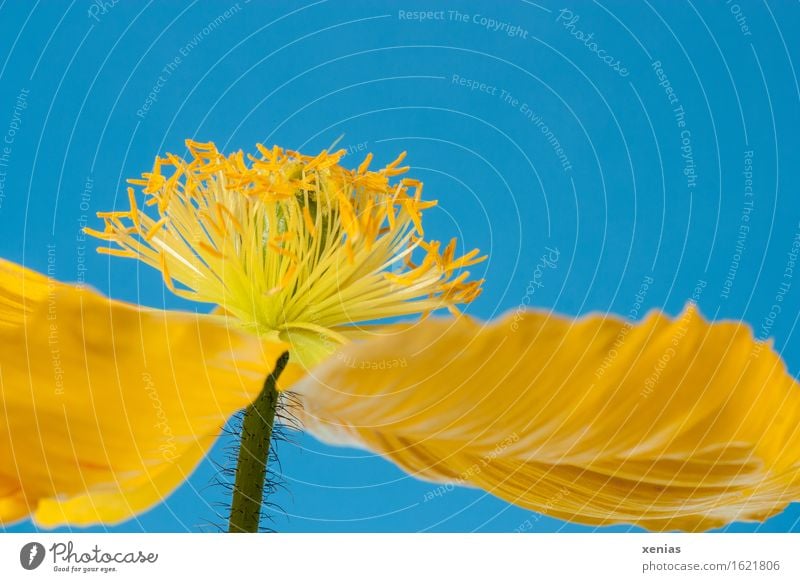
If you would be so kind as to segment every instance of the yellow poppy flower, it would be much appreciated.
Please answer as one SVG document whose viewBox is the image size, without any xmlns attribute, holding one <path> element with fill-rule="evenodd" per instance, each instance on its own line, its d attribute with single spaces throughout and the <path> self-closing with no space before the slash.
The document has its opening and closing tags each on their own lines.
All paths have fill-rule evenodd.
<svg viewBox="0 0 800 582">
<path fill-rule="evenodd" d="M 708 323 L 691 303 L 680 317 L 671 319 L 655 311 L 637 325 L 614 317 L 594 315 L 575 320 L 540 311 L 513 313 L 488 324 L 464 317 L 453 320 L 431 319 L 416 325 L 399 324 L 386 328 L 369 342 L 352 343 L 292 387 L 298 398 L 297 414 L 306 430 L 324 442 L 370 449 L 390 459 L 406 471 L 421 479 L 479 487 L 511 503 L 564 520 L 593 525 L 633 524 L 652 530 L 702 531 L 736 521 L 766 520 L 800 496 L 800 391 L 781 360 L 767 344 L 755 342 L 747 326 L 734 322 Z M 381 369 L 381 362 L 404 361 L 403 367 Z"/>
<path fill-rule="evenodd" d="M 486 324 L 458 314 L 456 305 L 474 300 L 482 286 L 464 270 L 482 260 L 477 250 L 457 257 L 455 240 L 446 246 L 423 238 L 422 212 L 436 203 L 422 200 L 422 183 L 400 176 L 402 157 L 379 171 L 369 171 L 370 156 L 353 172 L 340 166 L 341 152 L 312 156 L 259 146 L 259 155 L 223 155 L 211 144 L 188 143 L 190 161 L 168 154 L 137 182 L 146 195 L 142 207 L 131 189 L 129 210 L 104 213 L 105 230 L 88 232 L 112 244 L 100 251 L 140 260 L 160 270 L 169 289 L 181 297 L 219 306 L 209 315 L 148 309 L 105 298 L 91 290 L 59 283 L 11 263 L 0 261 L 0 340 L 5 351 L 0 369 L 0 525 L 31 515 L 42 526 L 120 522 L 158 503 L 188 477 L 233 412 L 258 406 L 279 371 L 278 390 L 296 394 L 289 402 L 305 429 L 323 441 L 375 450 L 420 479 L 480 487 L 512 503 L 570 521 L 591 524 L 633 523 L 649 529 L 703 530 L 737 520 L 763 520 L 800 497 L 800 393 L 777 354 L 737 322 L 707 323 L 692 306 L 674 320 L 657 313 L 636 324 L 597 315 L 574 320 L 530 310 Z M 448 307 L 457 317 L 381 326 L 363 326 L 390 317 L 427 313 Z"/>
</svg>

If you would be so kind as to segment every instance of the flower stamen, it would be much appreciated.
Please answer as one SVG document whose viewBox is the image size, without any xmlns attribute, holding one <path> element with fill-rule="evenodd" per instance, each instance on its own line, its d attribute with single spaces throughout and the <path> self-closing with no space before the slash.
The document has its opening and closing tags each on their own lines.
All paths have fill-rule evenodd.
<svg viewBox="0 0 800 582">
<path fill-rule="evenodd" d="M 187 141 L 188 160 L 172 154 L 157 158 L 150 172 L 128 182 L 143 189 L 144 203 L 139 206 L 134 188 L 128 188 L 129 210 L 97 213 L 106 224 L 103 232 L 88 228 L 85 233 L 117 245 L 98 249 L 105 254 L 135 258 L 161 271 L 166 286 L 180 297 L 218 305 L 258 334 L 276 334 L 288 341 L 300 334 L 306 351 L 313 335 L 339 344 L 359 332 L 355 324 L 411 314 L 424 314 L 474 300 L 480 293 L 481 281 L 470 281 L 466 269 L 486 259 L 475 249 L 457 258 L 455 238 L 441 251 L 439 241 L 425 241 L 421 215 L 438 203 L 422 199 L 423 183 L 405 176 L 392 185 L 389 179 L 406 173 L 410 167 L 401 165 L 405 152 L 380 170 L 368 170 L 374 158 L 370 153 L 354 171 L 339 165 L 345 150 L 308 156 L 276 146 L 268 148 L 258 143 L 255 156 L 238 152 L 225 156 L 211 143 Z"/>
</svg>

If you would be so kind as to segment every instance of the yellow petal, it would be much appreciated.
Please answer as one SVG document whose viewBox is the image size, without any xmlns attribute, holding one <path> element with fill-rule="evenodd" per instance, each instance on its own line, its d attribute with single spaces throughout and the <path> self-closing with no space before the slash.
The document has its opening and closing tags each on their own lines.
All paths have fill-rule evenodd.
<svg viewBox="0 0 800 582">
<path fill-rule="evenodd" d="M 532 310 L 486 324 L 463 317 L 456 320 L 428 320 L 413 326 L 390 327 L 372 341 L 353 343 L 293 387 L 304 410 L 298 412 L 307 430 L 325 442 L 366 448 L 386 456 L 408 472 L 423 479 L 477 486 L 517 505 L 566 520 L 595 525 L 634 524 L 653 530 L 704 530 L 738 520 L 761 520 L 782 510 L 791 500 L 800 500 L 800 390 L 770 345 L 755 341 L 746 325 L 731 322 L 707 323 L 692 306 L 675 320 L 656 312 L 634 326 L 616 318 L 594 315 L 575 320 Z"/>
<path fill-rule="evenodd" d="M 42 526 L 120 522 L 159 503 L 187 478 L 211 446 L 229 416 L 246 405 L 260 392 L 265 378 L 287 345 L 266 342 L 226 326 L 222 317 L 146 309 L 102 297 L 93 291 L 62 284 L 0 259 L 0 451 L 0 525 L 31 515 Z"/>
</svg>

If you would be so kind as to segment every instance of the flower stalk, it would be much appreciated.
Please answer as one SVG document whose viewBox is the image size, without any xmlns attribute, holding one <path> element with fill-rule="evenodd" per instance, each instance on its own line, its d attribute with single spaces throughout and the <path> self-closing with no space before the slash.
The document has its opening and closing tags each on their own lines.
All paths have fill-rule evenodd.
<svg viewBox="0 0 800 582">
<path fill-rule="evenodd" d="M 259 529 L 269 451 L 279 395 L 276 385 L 278 379 L 289 359 L 289 353 L 285 352 L 277 361 L 274 369 L 265 381 L 263 389 L 255 401 L 245 409 L 242 425 L 240 446 L 238 455 L 228 531 L 232 533 L 255 533 Z"/>
</svg>

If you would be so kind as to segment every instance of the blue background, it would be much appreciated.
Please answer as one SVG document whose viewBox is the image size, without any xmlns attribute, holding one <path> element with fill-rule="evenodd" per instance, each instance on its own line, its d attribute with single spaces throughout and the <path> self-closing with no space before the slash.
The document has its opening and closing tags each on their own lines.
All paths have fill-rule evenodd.
<svg viewBox="0 0 800 582">
<path fill-rule="evenodd" d="M 800 89 L 795 64 L 800 56 L 800 6 L 795 2 L 587 2 L 344 2 L 106 2 L 106 7 L 85 0 L 0 3 L 0 133 L 12 136 L 0 199 L 0 255 L 39 270 L 47 269 L 47 244 L 56 245 L 58 279 L 86 281 L 111 296 L 158 307 L 195 308 L 166 293 L 159 274 L 131 262 L 98 256 L 77 235 L 83 219 L 123 204 L 125 179 L 148 169 L 156 153 L 184 153 L 183 139 L 215 140 L 222 149 L 251 149 L 256 141 L 316 152 L 344 133 L 342 147 L 364 145 L 383 163 L 407 148 L 413 175 L 424 179 L 426 194 L 441 201 L 426 227 L 436 239 L 455 236 L 490 253 L 485 293 L 469 310 L 486 319 L 519 305 L 545 246 L 560 249 L 559 267 L 546 271 L 531 304 L 575 315 L 595 310 L 628 314 L 643 278 L 653 277 L 644 306 L 677 313 L 701 281 L 700 308 L 707 317 L 743 319 L 759 329 L 774 303 L 800 219 Z M 474 490 L 457 489 L 425 502 L 433 486 L 408 477 L 388 462 L 362 452 L 329 448 L 302 434 L 279 446 L 284 487 L 273 497 L 272 528 L 290 531 L 597 531 L 535 515 Z M 227 493 L 212 481 L 216 462 L 228 462 L 223 441 L 184 486 L 160 506 L 112 531 L 198 531 L 225 525 L 215 511 Z M 769 333 L 795 376 L 800 368 L 800 341 L 795 329 L 800 311 L 800 281 L 795 280 Z M 763 524 L 733 524 L 726 531 L 800 531 L 800 504 Z M 754 195 L 748 234 L 739 238 L 745 207 L 744 152 L 752 150 Z M 681 129 L 653 66 L 658 60 L 686 115 Z M 621 76 L 571 32 L 582 31 L 629 72 Z M 442 19 L 423 22 L 404 18 L 406 11 L 443 10 Z M 516 35 L 482 26 L 481 15 L 518 28 Z M 150 110 L 142 110 L 160 75 L 165 77 Z M 487 91 L 470 90 L 453 76 L 486 84 Z M 85 273 L 77 271 L 84 244 L 88 247 Z M 363 152 L 344 158 L 349 165 L 360 163 Z M 24 522 L 9 531 L 29 531 L 34 526 Z M 578 17 L 569 28 L 564 7 Z M 691 162 L 696 178 L 683 174 Z M 559 160 L 553 140 L 564 150 Z"/>
</svg>

